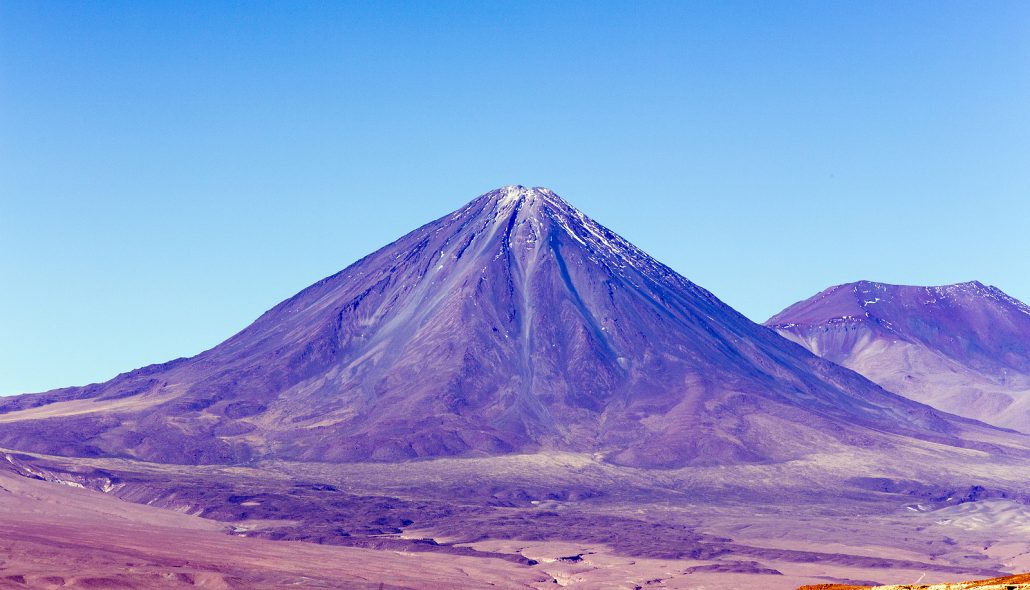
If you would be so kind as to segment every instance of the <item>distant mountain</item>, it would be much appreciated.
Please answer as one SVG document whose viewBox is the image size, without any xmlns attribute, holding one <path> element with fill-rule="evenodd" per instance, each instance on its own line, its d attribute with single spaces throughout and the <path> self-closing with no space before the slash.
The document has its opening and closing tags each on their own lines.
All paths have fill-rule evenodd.
<svg viewBox="0 0 1030 590">
<path fill-rule="evenodd" d="M 791 306 L 765 323 L 821 356 L 855 370 L 889 390 L 949 412 L 995 424 L 1030 432 L 1030 307 L 998 289 L 975 281 L 940 287 L 901 286 L 863 281 L 833 287 Z"/>
<path fill-rule="evenodd" d="M 839 444 L 888 449 L 918 438 L 953 445 L 995 449 L 1011 435 L 947 414 L 887 392 L 854 372 L 819 358 L 749 319 L 589 218 L 547 189 L 509 186 L 481 195 L 462 208 L 420 228 L 274 307 L 237 335 L 198 356 L 125 373 L 106 383 L 0 400 L 0 446 L 54 454 L 116 456 L 185 463 L 241 463 L 263 458 L 336 462 L 404 460 L 429 457 L 490 455 L 551 449 L 598 453 L 617 464 L 652 467 L 788 460 Z"/>
</svg>

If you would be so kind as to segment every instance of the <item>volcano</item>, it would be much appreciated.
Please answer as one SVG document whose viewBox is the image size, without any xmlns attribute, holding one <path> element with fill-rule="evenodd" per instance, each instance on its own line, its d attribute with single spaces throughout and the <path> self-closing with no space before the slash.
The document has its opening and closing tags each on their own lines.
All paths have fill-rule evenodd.
<svg viewBox="0 0 1030 590">
<path fill-rule="evenodd" d="M 753 322 L 570 205 L 548 189 L 508 186 L 479 196 L 460 209 L 418 229 L 272 308 L 240 333 L 198 356 L 134 370 L 104 383 L 0 400 L 0 446 L 55 455 L 122 457 L 169 463 L 245 463 L 267 458 L 329 462 L 399 461 L 446 456 L 472 457 L 549 450 L 587 452 L 624 466 L 665 467 L 790 460 L 836 444 L 885 449 L 917 439 L 955 446 L 1003 450 L 1005 433 L 900 397 Z"/>
<path fill-rule="evenodd" d="M 976 281 L 935 287 L 904 286 L 864 281 L 830 288 L 787 309 L 770 319 L 767 324 L 815 353 L 857 371 L 890 390 L 956 414 L 1030 432 L 1030 307 L 999 289 Z"/>
</svg>

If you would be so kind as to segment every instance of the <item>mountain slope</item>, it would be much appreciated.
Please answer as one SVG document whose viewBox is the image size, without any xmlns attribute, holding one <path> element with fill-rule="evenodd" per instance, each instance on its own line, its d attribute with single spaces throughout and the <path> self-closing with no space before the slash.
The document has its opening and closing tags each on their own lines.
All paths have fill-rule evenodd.
<svg viewBox="0 0 1030 590">
<path fill-rule="evenodd" d="M 823 357 L 856 370 L 887 389 L 956 414 L 1030 432 L 1030 307 L 993 287 L 974 282 L 938 287 L 897 286 L 865 281 L 833 287 L 790 307 L 765 323 Z"/>
<path fill-rule="evenodd" d="M 402 460 L 421 457 L 494 454 L 552 449 L 597 452 L 624 465 L 669 467 L 689 464 L 787 460 L 836 443 L 888 448 L 912 437 L 960 446 L 1024 446 L 1023 440 L 937 411 L 887 392 L 854 373 L 819 358 L 752 321 L 590 219 L 547 189 L 513 186 L 486 193 L 459 210 L 422 227 L 274 307 L 243 331 L 202 355 L 128 372 L 106 383 L 0 401 L 0 445 L 56 454 L 124 456 L 181 463 L 233 463 L 268 457 L 337 462 Z"/>
</svg>

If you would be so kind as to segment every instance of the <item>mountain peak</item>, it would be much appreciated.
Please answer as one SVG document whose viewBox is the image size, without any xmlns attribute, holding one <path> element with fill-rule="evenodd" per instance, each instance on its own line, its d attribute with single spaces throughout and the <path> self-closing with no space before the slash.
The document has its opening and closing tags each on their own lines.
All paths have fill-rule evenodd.
<svg viewBox="0 0 1030 590">
<path fill-rule="evenodd" d="M 938 286 L 912 286 L 861 280 L 830 287 L 810 298 L 794 304 L 765 322 L 768 326 L 787 327 L 799 324 L 816 325 L 828 322 L 847 322 L 874 319 L 882 321 L 891 313 L 890 309 L 919 307 L 938 308 L 950 308 L 973 307 L 988 304 L 1013 308 L 1025 314 L 1030 314 L 1030 307 L 1006 294 L 996 287 L 987 285 L 977 280 Z"/>
<path fill-rule="evenodd" d="M 555 213 L 570 214 L 582 217 L 578 210 L 555 193 L 550 189 L 543 187 L 528 187 L 520 185 L 507 185 L 486 193 L 470 203 L 470 207 L 481 199 L 490 204 L 496 219 L 507 219 L 514 215 L 518 218 L 540 218 L 547 208 Z"/>
<path fill-rule="evenodd" d="M 505 202 L 524 201 L 530 201 L 538 199 L 555 198 L 561 200 L 551 189 L 544 187 L 528 187 L 521 185 L 507 185 L 486 193 L 489 195 L 495 195 Z"/>
<path fill-rule="evenodd" d="M 985 284 L 977 280 L 942 285 L 930 286 L 923 286 L 905 285 L 866 280 L 860 280 L 855 282 L 846 284 L 831 288 L 851 287 L 857 291 L 864 290 L 899 291 L 923 289 L 921 290 L 943 293 L 958 291 L 979 293 L 994 292 L 996 288 Z"/>
<path fill-rule="evenodd" d="M 481 195 L 450 216 L 450 220 L 464 226 L 472 239 L 479 235 L 488 235 L 502 237 L 494 248 L 517 252 L 519 258 L 566 247 L 585 249 L 593 261 L 604 266 L 614 273 L 622 274 L 629 266 L 645 274 L 652 280 L 660 282 L 674 273 L 623 238 L 595 221 L 548 188 L 507 185 Z"/>
<path fill-rule="evenodd" d="M 796 303 L 768 320 L 765 324 L 776 329 L 797 331 L 824 330 L 832 326 L 853 329 L 858 323 L 896 339 L 918 341 L 937 349 L 947 348 L 957 358 L 977 357 L 987 364 L 991 356 L 984 351 L 992 350 L 1001 342 L 1011 342 L 992 353 L 996 360 L 1000 359 L 1021 370 L 1030 370 L 1030 352 L 1013 356 L 1014 351 L 1024 351 L 1026 334 L 1030 334 L 1030 306 L 1008 295 L 999 288 L 975 281 L 936 286 L 908 286 L 861 281 L 831 287 L 808 299 Z"/>
</svg>

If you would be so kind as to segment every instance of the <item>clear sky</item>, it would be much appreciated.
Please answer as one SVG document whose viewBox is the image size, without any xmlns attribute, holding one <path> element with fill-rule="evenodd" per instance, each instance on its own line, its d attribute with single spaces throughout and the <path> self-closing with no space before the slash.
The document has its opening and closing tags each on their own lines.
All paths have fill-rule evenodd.
<svg viewBox="0 0 1030 590">
<path fill-rule="evenodd" d="M 110 379 L 117 372 L 200 352 L 234 333 L 283 298 L 492 188 L 510 183 L 550 187 L 581 209 L 757 321 L 832 284 L 864 279 L 907 284 L 941 284 L 978 279 L 1030 302 L 1030 2 L 980 2 L 427 2 L 0 2 L 0 395 Z"/>
</svg>

